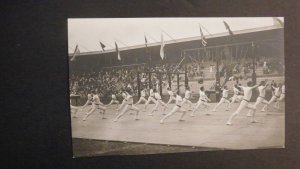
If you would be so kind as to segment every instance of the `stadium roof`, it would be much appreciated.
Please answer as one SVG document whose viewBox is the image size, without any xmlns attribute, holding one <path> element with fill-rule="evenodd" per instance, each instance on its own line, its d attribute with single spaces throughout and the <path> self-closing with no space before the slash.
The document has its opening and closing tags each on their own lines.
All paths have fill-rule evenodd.
<svg viewBox="0 0 300 169">
<path fill-rule="evenodd" d="M 273 25 L 271 26 L 270 26 L 255 28 L 241 30 L 235 31 L 231 31 L 236 35 L 250 33 L 272 30 L 276 29 L 280 29 L 284 28 L 279 25 Z M 200 40 L 201 38 L 201 36 L 195 36 L 193 37 L 183 38 L 171 40 L 166 40 L 164 41 L 165 45 L 183 42 L 186 42 L 196 40 Z M 91 55 L 97 54 L 101 54 L 115 52 L 117 51 L 114 49 L 107 49 L 109 50 L 101 51 L 83 52 L 78 54 L 78 56 Z M 215 38 L 229 36 L 229 33 L 227 32 L 221 32 L 223 33 L 218 33 L 209 35 L 205 35 L 206 39 L 210 39 Z M 145 44 L 140 44 L 142 45 L 138 45 L 126 47 L 119 47 L 119 51 L 123 51 L 135 49 L 144 48 L 145 46 Z M 148 47 L 161 45 L 161 42 L 156 42 L 154 43 L 147 43 Z M 72 52 L 71 54 L 68 55 L 72 55 Z"/>
</svg>

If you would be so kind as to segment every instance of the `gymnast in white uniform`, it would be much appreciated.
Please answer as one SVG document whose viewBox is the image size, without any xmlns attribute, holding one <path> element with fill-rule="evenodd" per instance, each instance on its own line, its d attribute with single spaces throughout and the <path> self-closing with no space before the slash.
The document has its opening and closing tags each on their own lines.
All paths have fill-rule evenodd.
<svg viewBox="0 0 300 169">
<path fill-rule="evenodd" d="M 147 101 L 146 97 L 145 99 L 146 95 L 146 89 L 142 89 L 141 94 L 141 96 L 139 100 L 137 100 L 139 101 L 134 104 L 137 105 L 141 103 L 142 101 L 146 103 Z"/>
<path fill-rule="evenodd" d="M 169 96 L 169 101 L 166 103 L 167 105 L 171 103 L 173 100 L 176 101 L 176 97 L 175 99 L 174 93 L 170 88 L 169 86 L 167 89 Z"/>
<path fill-rule="evenodd" d="M 255 117 L 255 108 L 249 104 L 251 97 L 252 97 L 253 89 L 259 86 L 260 85 L 253 85 L 253 83 L 254 82 L 250 81 L 247 83 L 247 87 L 241 86 L 240 86 L 244 92 L 244 96 L 242 101 L 241 101 L 239 106 L 235 112 L 231 114 L 231 115 L 228 120 L 226 124 L 228 125 L 232 125 L 232 121 L 235 116 L 237 115 L 245 108 L 253 109 L 254 110 L 252 116 L 251 122 L 254 123 L 256 122 Z"/>
<path fill-rule="evenodd" d="M 173 115 L 177 112 L 181 112 L 182 114 L 179 120 L 180 121 L 184 121 L 183 118 L 185 115 L 186 114 L 186 110 L 183 108 L 182 107 L 182 102 L 183 100 L 181 96 L 179 95 L 179 91 L 177 91 L 176 94 L 176 103 L 172 110 L 160 120 L 160 123 L 163 124 L 166 119 Z"/>
<path fill-rule="evenodd" d="M 121 105 L 119 105 L 119 106 L 116 110 L 118 111 L 122 109 L 125 104 L 127 100 L 126 101 L 127 95 L 125 91 L 124 90 L 121 94 L 123 99 Z"/>
<path fill-rule="evenodd" d="M 151 115 L 152 117 L 153 113 L 154 112 L 158 110 L 158 106 L 160 105 L 164 106 L 164 110 L 162 111 L 165 111 L 167 107 L 166 103 L 163 102 L 161 97 L 159 93 L 158 93 L 156 89 L 153 90 L 154 94 L 154 98 L 156 99 L 155 107 L 154 107 L 149 115 Z"/>
<path fill-rule="evenodd" d="M 116 95 L 114 94 L 111 95 L 111 100 L 109 104 L 107 106 L 111 105 L 115 103 L 116 103 L 118 107 L 119 105 L 119 101 L 117 99 Z"/>
<path fill-rule="evenodd" d="M 126 95 L 126 100 L 124 106 L 124 107 L 121 112 L 121 114 L 120 112 L 114 120 L 114 122 L 117 122 L 119 118 L 126 114 L 128 111 L 132 110 L 136 111 L 135 120 L 139 120 L 138 116 L 140 111 L 139 108 L 136 107 L 133 103 L 133 97 L 130 93 L 131 90 L 129 88 L 125 91 Z"/>
<path fill-rule="evenodd" d="M 262 81 L 260 82 L 260 86 L 258 87 L 259 95 L 256 100 L 255 104 L 254 105 L 255 110 L 251 109 L 249 109 L 249 111 L 247 115 L 248 116 L 252 116 L 252 112 L 255 111 L 256 111 L 258 105 L 262 103 L 264 104 L 268 104 L 268 102 L 265 98 L 266 91 L 266 87 L 269 85 L 265 82 L 267 82 L 267 79 L 266 81 Z"/>
<path fill-rule="evenodd" d="M 206 102 L 211 101 L 207 96 L 206 96 L 204 87 L 202 87 L 204 86 L 200 87 L 199 96 L 200 94 L 199 99 L 195 106 L 194 107 L 190 116 L 192 116 L 193 117 L 196 110 L 202 105 L 205 107 L 203 108 L 207 110 L 210 105 Z M 210 115 L 207 111 L 206 115 Z"/>
<path fill-rule="evenodd" d="M 229 91 L 226 85 L 225 87 L 224 85 L 222 93 L 222 97 L 218 104 L 214 107 L 212 111 L 214 111 L 215 113 L 216 110 L 221 104 L 226 103 L 227 103 L 227 107 L 226 111 L 227 111 L 231 108 L 230 103 L 230 101 L 228 99 L 228 95 Z"/>
<path fill-rule="evenodd" d="M 93 96 L 92 109 L 87 113 L 83 119 L 83 121 L 87 121 L 85 120 L 92 114 L 93 114 L 96 109 L 100 109 L 99 113 L 102 114 L 102 119 L 105 119 L 105 114 L 106 108 L 102 102 L 101 102 L 99 97 L 98 94 L 94 94 L 95 92 L 93 94 Z"/>
<path fill-rule="evenodd" d="M 278 98 L 275 104 L 275 107 L 277 107 L 277 109 L 280 109 L 279 102 L 283 101 L 285 98 L 285 86 L 284 83 L 281 87 L 281 93 L 279 99 Z"/>
<path fill-rule="evenodd" d="M 261 111 L 265 111 L 268 106 L 272 103 L 276 101 L 280 98 L 281 92 L 281 86 L 279 83 L 278 87 L 274 87 L 276 86 L 274 85 L 270 87 L 274 90 L 274 95 L 272 97 L 269 101 L 268 104 L 267 104 L 263 107 Z M 275 108 L 279 109 L 275 103 L 274 108 Z"/>
<path fill-rule="evenodd" d="M 150 89 L 149 96 L 144 108 L 144 111 L 146 111 L 146 109 L 149 103 L 152 102 L 156 104 L 156 99 L 154 97 L 154 93 L 153 89 Z"/>
<path fill-rule="evenodd" d="M 240 84 L 236 84 L 233 86 L 233 90 L 234 94 L 233 97 L 232 97 L 228 100 L 231 100 L 230 106 L 231 105 L 237 101 L 238 102 L 242 100 L 243 98 L 243 97 L 240 86 L 242 86 Z"/>
<path fill-rule="evenodd" d="M 182 105 L 185 105 L 183 104 L 188 103 L 190 108 L 189 110 L 191 111 L 192 106 L 192 102 L 190 100 L 192 91 L 191 93 L 190 88 L 189 86 L 186 87 L 185 96 L 183 100 Z"/>
<path fill-rule="evenodd" d="M 87 96 L 87 100 L 85 104 L 80 108 L 81 113 L 82 112 L 84 108 L 88 107 L 86 106 L 90 106 L 92 105 L 93 99 L 93 95 L 92 94 L 88 94 Z M 88 111 L 89 112 L 92 108 L 93 107 L 89 107 L 91 108 L 86 112 L 86 115 Z"/>
</svg>

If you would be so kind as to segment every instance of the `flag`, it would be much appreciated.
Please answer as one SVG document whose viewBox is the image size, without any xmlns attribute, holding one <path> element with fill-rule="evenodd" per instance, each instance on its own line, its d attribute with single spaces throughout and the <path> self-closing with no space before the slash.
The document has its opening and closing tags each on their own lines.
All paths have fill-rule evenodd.
<svg viewBox="0 0 300 169">
<path fill-rule="evenodd" d="M 276 25 L 283 27 L 284 27 L 284 23 L 278 18 L 277 17 L 273 17 L 273 24 Z"/>
<path fill-rule="evenodd" d="M 161 42 L 160 55 L 163 61 L 164 57 L 164 44 L 165 46 L 163 38 L 163 34 L 161 34 Z"/>
<path fill-rule="evenodd" d="M 101 41 L 100 44 L 103 51 L 105 51 L 105 47 L 106 47 Z"/>
<path fill-rule="evenodd" d="M 230 28 L 228 24 L 224 21 L 223 22 L 230 35 L 233 35 L 233 33 Z"/>
<path fill-rule="evenodd" d="M 117 55 L 117 58 L 120 62 L 121 60 L 120 53 L 116 42 L 115 43 Z"/>
<path fill-rule="evenodd" d="M 74 61 L 76 58 L 76 57 L 80 52 L 78 45 L 76 45 L 76 47 L 74 51 L 73 55 L 70 60 L 70 61 Z"/>
<path fill-rule="evenodd" d="M 147 40 L 146 35 L 144 35 L 145 41 L 145 45 L 147 48 L 147 42 L 148 44 Z"/>
<path fill-rule="evenodd" d="M 201 28 L 200 26 L 201 41 L 203 46 L 206 46 L 207 44 L 207 42 Z"/>
</svg>

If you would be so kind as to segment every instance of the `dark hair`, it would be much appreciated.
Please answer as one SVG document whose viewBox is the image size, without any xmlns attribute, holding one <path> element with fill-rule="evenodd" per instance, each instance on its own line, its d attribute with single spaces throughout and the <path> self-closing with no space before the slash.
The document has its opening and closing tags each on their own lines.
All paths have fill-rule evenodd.
<svg viewBox="0 0 300 169">
<path fill-rule="evenodd" d="M 176 93 L 178 96 L 180 94 L 179 90 L 177 90 Z"/>
<path fill-rule="evenodd" d="M 131 92 L 131 89 L 130 88 L 126 88 L 126 90 L 125 91 L 129 93 Z"/>
<path fill-rule="evenodd" d="M 261 81 L 260 84 L 261 85 L 265 85 L 267 83 L 265 81 Z"/>
<path fill-rule="evenodd" d="M 247 84 L 247 86 L 250 86 L 248 87 L 253 86 L 253 82 L 252 81 L 248 81 Z"/>
<path fill-rule="evenodd" d="M 200 89 L 202 91 L 204 91 L 204 86 L 201 86 Z"/>
</svg>

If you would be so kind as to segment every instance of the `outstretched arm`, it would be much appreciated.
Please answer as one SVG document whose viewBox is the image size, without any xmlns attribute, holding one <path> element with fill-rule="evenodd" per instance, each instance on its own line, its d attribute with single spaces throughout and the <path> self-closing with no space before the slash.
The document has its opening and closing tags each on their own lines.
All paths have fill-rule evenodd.
<svg viewBox="0 0 300 169">
<path fill-rule="evenodd" d="M 263 89 L 265 89 L 269 84 L 266 83 L 264 87 L 263 85 Z"/>
<path fill-rule="evenodd" d="M 207 101 L 212 101 L 206 96 L 208 95 L 204 94 L 205 98 Z"/>
<path fill-rule="evenodd" d="M 260 85 L 255 85 L 251 87 L 253 89 L 258 87 Z"/>
</svg>

